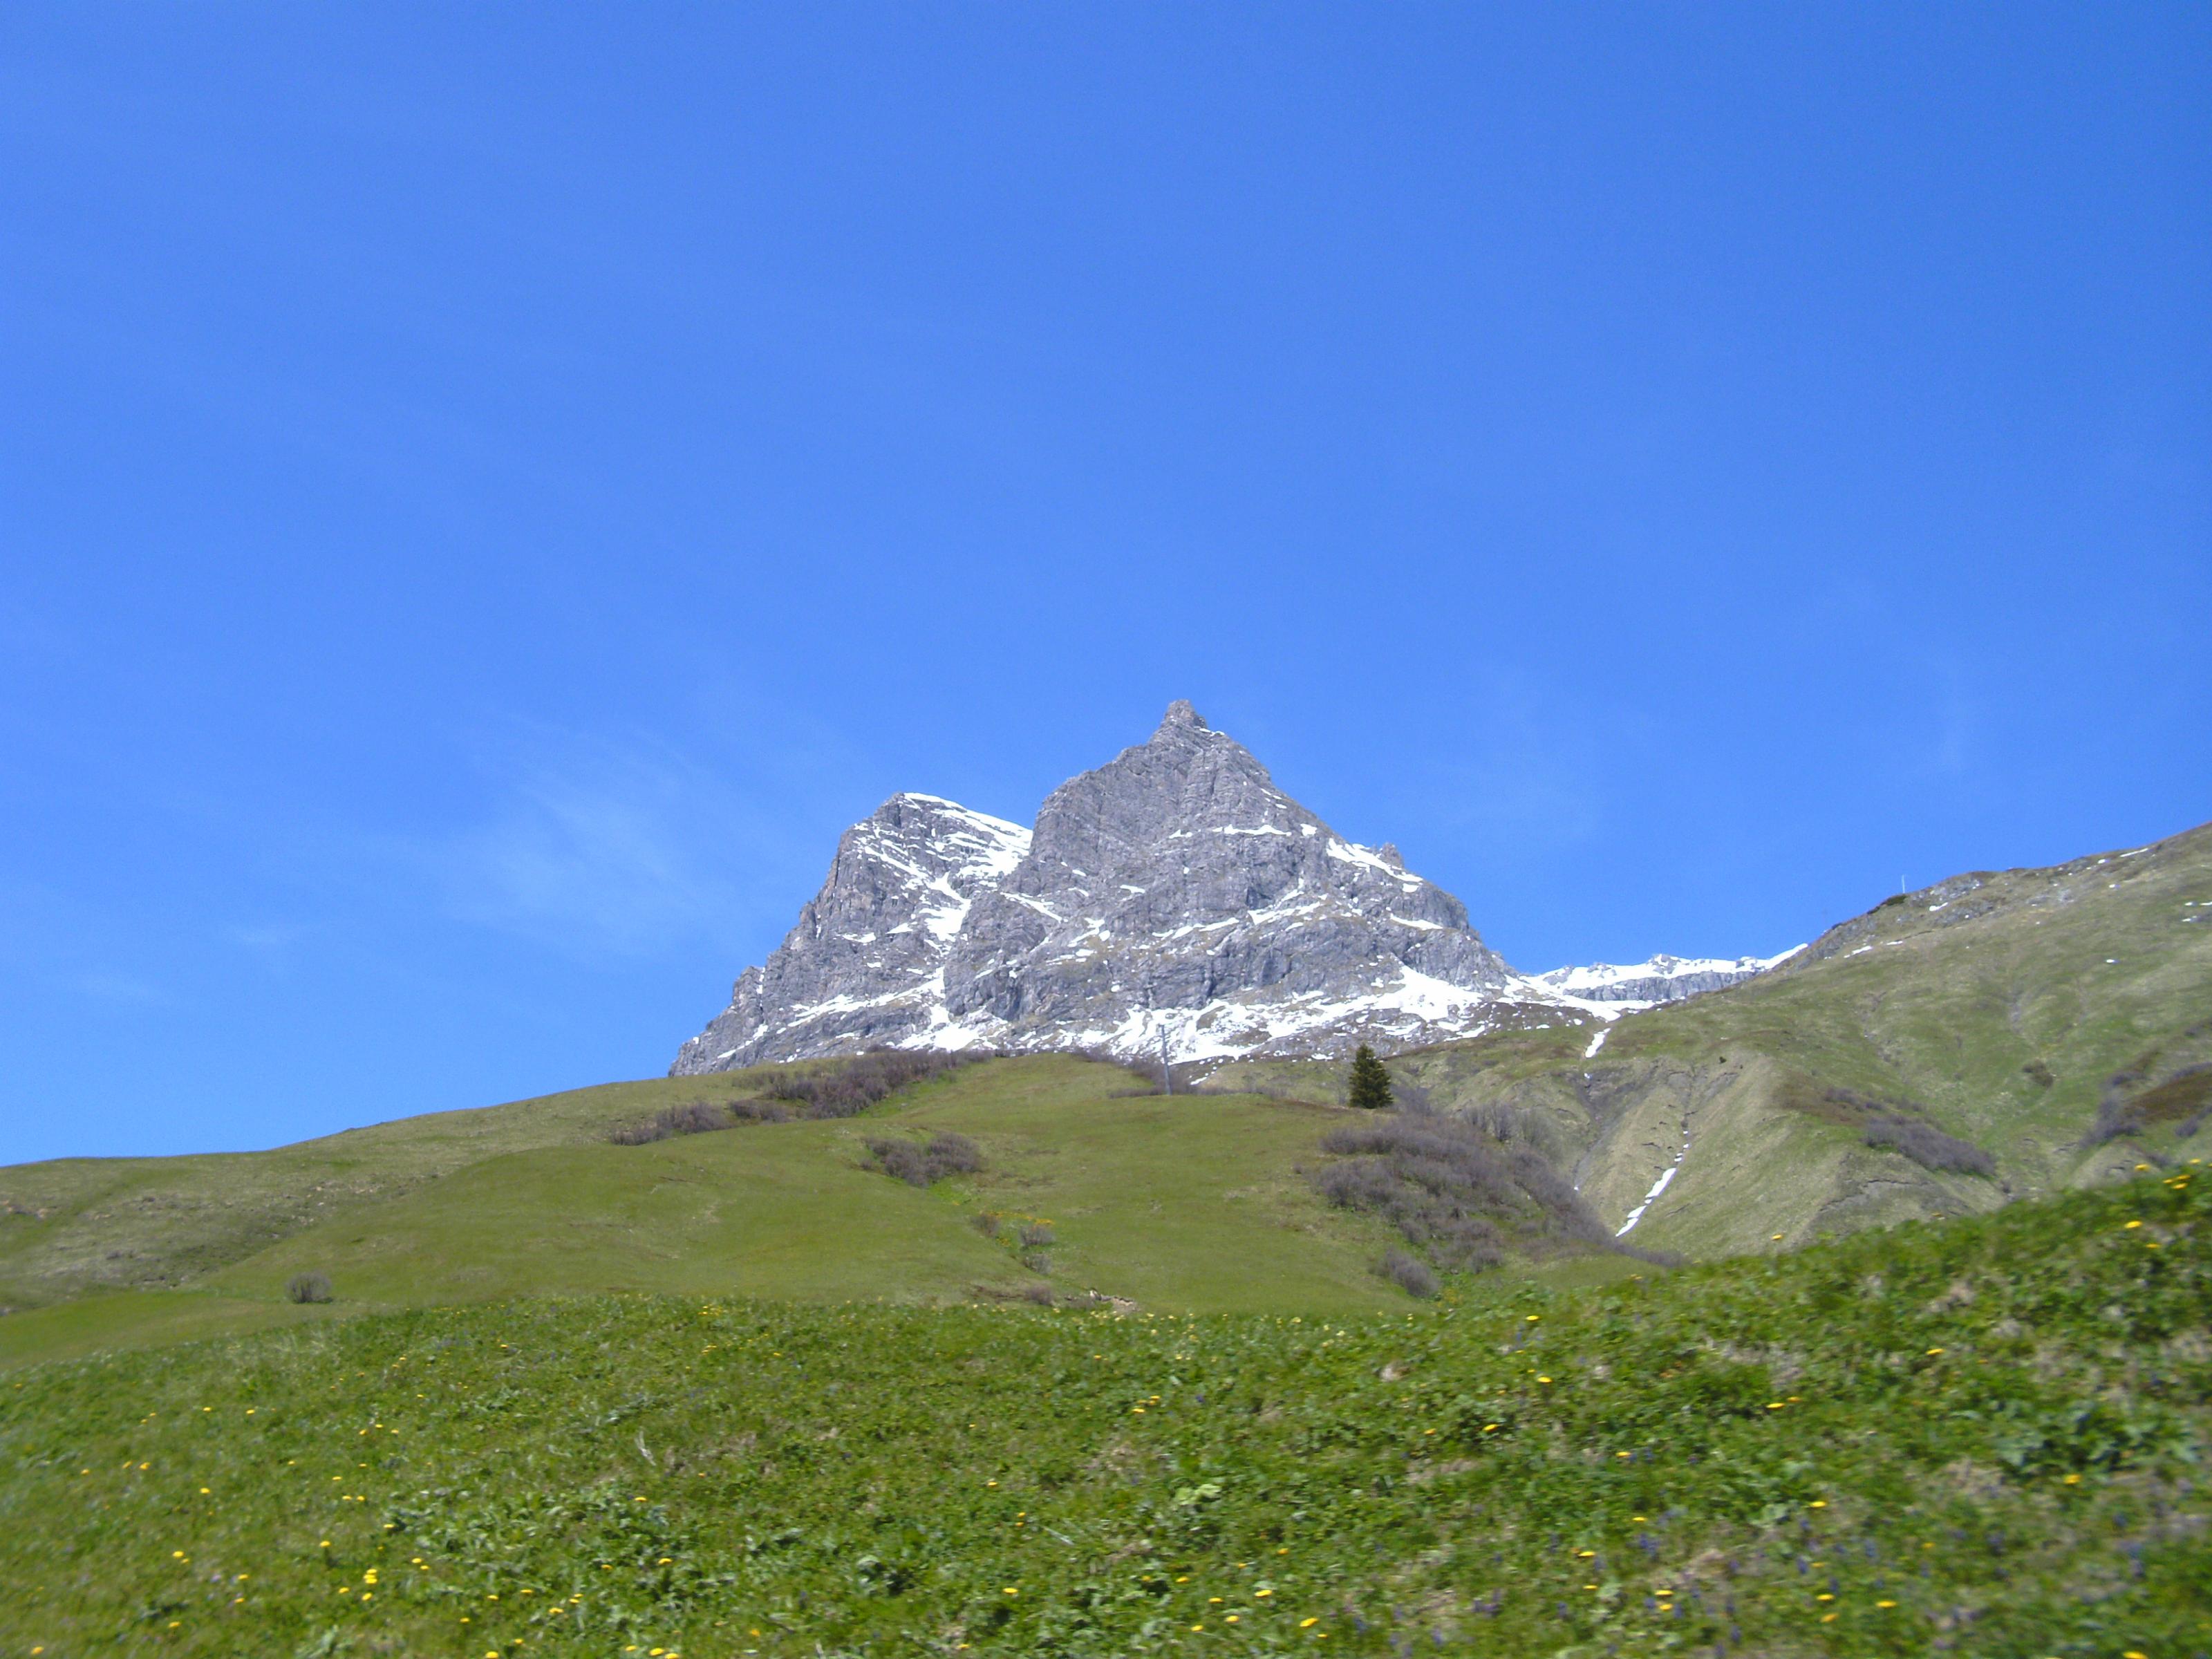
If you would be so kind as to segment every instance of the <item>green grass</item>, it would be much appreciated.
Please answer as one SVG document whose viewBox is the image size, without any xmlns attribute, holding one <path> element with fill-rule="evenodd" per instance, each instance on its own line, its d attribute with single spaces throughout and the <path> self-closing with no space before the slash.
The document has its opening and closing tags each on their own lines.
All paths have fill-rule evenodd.
<svg viewBox="0 0 2212 1659">
<path fill-rule="evenodd" d="M 0 1168 L 0 1304 L 34 1307 L 96 1289 L 185 1284 L 323 1219 L 416 1190 L 488 1158 L 550 1147 L 601 1146 L 609 1129 L 683 1100 L 736 1098 L 753 1092 L 762 1073 L 609 1085 L 489 1108 L 405 1118 L 264 1152 L 154 1158 L 64 1159 Z"/>
<path fill-rule="evenodd" d="M 1385 1237 L 1373 1224 L 1325 1207 L 1303 1174 L 1334 1111 L 1250 1097 L 1118 1097 L 1132 1083 L 1121 1068 L 1054 1056 L 976 1065 L 910 1091 L 860 1119 L 751 1125 L 628 1148 L 606 1144 L 605 1129 L 662 1104 L 666 1092 L 632 1085 L 554 1097 L 542 1115 L 505 1106 L 442 1174 L 396 1177 L 374 1144 L 354 1144 L 366 1194 L 261 1247 L 191 1276 L 183 1291 L 101 1296 L 0 1319 L 0 1365 L 216 1328 L 240 1329 L 295 1316 L 283 1288 L 294 1273 L 317 1269 L 331 1277 L 339 1315 L 524 1296 L 634 1291 L 820 1301 L 874 1298 L 939 1304 L 1015 1296 L 1040 1285 L 1065 1298 L 1091 1293 L 1162 1311 L 1352 1312 L 1398 1304 L 1402 1297 L 1370 1273 Z M 872 1169 L 863 1141 L 886 1130 L 958 1130 L 978 1141 L 988 1164 L 982 1173 L 917 1191 Z M 1013 1243 L 1020 1221 L 1042 1218 L 1056 1234 L 1035 1272 Z M 987 1211 L 1009 1218 L 995 1241 L 972 1224 Z M 395 1149 L 424 1169 L 420 1146 L 398 1139 Z M 94 1237 L 93 1217 L 70 1220 L 78 1237 Z M 471 1126 L 433 1119 L 434 1131 L 456 1135 Z M 284 1168 L 303 1154 L 289 1149 L 269 1157 Z"/>
<path fill-rule="evenodd" d="M 2212 1262 L 2192 1182 L 2151 1177 L 1976 1217 L 1571 1291 L 1486 1285 L 1481 1300 L 1414 1314 L 1175 1316 L 610 1296 L 422 1309 L 27 1369 L 0 1384 L 0 1652 L 65 1655 L 1054 1655 L 1478 1652 L 1508 1656 L 1722 1651 L 1783 1655 L 2182 1656 L 2212 1650 L 2212 1566 L 2202 1459 L 2212 1413 Z"/>
<path fill-rule="evenodd" d="M 633 1147 L 550 1148 L 486 1159 L 422 1192 L 319 1224 L 210 1277 L 210 1288 L 273 1297 L 294 1272 L 320 1268 L 349 1299 L 395 1304 L 622 1290 L 823 1301 L 862 1297 L 945 1303 L 1037 1284 L 1132 1300 L 1154 1310 L 1271 1310 L 1337 1312 L 1389 1305 L 1395 1297 L 1368 1272 L 1381 1234 L 1325 1208 L 1293 1166 L 1312 1156 L 1329 1111 L 1248 1097 L 1115 1098 L 1130 1080 L 1118 1067 L 1050 1057 L 988 1063 L 924 1086 L 860 1119 L 756 1125 Z M 985 1171 L 918 1191 L 869 1167 L 865 1138 L 903 1127 L 969 1133 L 983 1150 Z M 971 1224 L 985 1211 L 1054 1224 L 1048 1274 L 1038 1275 Z"/>
</svg>

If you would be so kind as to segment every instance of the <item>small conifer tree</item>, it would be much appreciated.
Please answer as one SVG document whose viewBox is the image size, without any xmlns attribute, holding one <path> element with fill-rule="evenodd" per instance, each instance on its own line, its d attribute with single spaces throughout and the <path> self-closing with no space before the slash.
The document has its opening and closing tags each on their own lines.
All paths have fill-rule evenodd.
<svg viewBox="0 0 2212 1659">
<path fill-rule="evenodd" d="M 1389 1074 L 1369 1045 L 1363 1043 L 1357 1048 L 1351 1068 L 1347 1103 L 1353 1108 L 1374 1110 L 1388 1109 L 1393 1103 L 1393 1091 Z"/>
</svg>

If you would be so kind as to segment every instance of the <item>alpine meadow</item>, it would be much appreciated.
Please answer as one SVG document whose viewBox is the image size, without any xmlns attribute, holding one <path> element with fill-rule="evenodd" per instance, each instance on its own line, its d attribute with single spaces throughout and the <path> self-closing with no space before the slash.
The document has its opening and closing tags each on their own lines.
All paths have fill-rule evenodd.
<svg viewBox="0 0 2212 1659">
<path fill-rule="evenodd" d="M 0 32 L 0 1659 L 2212 1659 L 2212 4 L 1655 3 L 1063 4 L 16 1 Z"/>
<path fill-rule="evenodd" d="M 44 1651 L 1103 1655 L 1161 1651 L 1899 1653 L 2194 1652 L 2212 1632 L 2198 1455 L 2212 1419 L 2212 1271 L 2195 1187 L 2212 1052 L 2212 830 L 2051 870 L 1977 873 L 1879 906 L 1753 978 L 1605 1020 L 1573 1009 L 1378 1062 L 1389 1104 L 1348 1106 L 1344 1060 L 1245 1057 L 1161 1073 L 1106 1056 L 876 1048 L 606 1087 L 367 1128 L 263 1154 L 15 1165 L 5 1182 L 1 1618 Z"/>
</svg>

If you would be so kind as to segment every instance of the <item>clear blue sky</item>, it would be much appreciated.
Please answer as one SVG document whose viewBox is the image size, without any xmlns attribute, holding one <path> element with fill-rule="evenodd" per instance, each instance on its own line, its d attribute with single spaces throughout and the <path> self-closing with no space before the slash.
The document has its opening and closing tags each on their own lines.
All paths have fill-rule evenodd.
<svg viewBox="0 0 2212 1659">
<path fill-rule="evenodd" d="M 1188 696 L 1344 833 L 1400 844 L 1516 964 L 1778 950 L 1913 881 L 2138 843 L 2212 817 L 2212 12 L 2202 6 L 11 6 L 0 33 L 0 1158 L 262 1146 L 345 1125 L 657 1072 L 790 925 L 847 823 L 908 787 L 1025 821 L 1052 785 L 1148 734 L 1169 699 Z"/>
</svg>

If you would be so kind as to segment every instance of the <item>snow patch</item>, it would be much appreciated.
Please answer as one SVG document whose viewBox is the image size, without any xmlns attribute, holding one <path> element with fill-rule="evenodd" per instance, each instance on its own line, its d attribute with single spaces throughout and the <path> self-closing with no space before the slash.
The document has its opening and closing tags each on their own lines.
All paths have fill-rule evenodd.
<svg viewBox="0 0 2212 1659">
<path fill-rule="evenodd" d="M 1686 1121 L 1684 1126 L 1682 1144 L 1673 1162 L 1659 1176 L 1643 1200 L 1629 1214 L 1616 1233 L 1616 1237 L 1624 1236 L 1638 1224 L 1652 1204 L 1662 1195 L 1684 1163 L 1691 1145 Z"/>
</svg>

